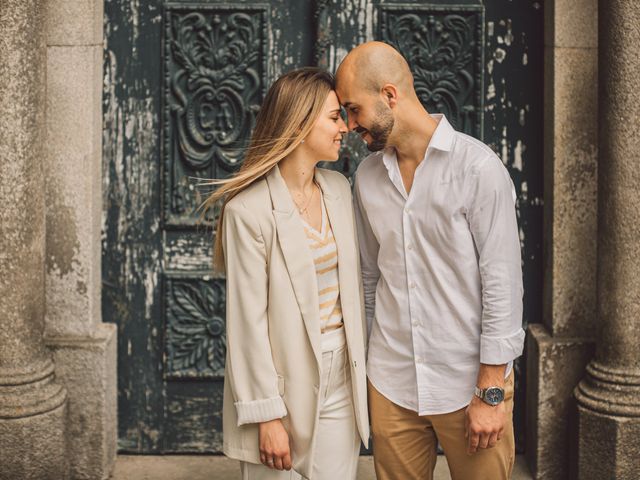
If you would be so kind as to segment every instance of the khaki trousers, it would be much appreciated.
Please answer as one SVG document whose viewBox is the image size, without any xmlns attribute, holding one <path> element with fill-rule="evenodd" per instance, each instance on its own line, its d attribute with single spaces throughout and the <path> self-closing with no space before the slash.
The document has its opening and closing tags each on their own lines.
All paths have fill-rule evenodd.
<svg viewBox="0 0 640 480">
<path fill-rule="evenodd" d="M 514 376 L 513 370 L 505 381 L 505 404 L 507 412 L 507 419 L 502 438 L 494 448 L 480 449 L 473 455 L 466 454 L 467 440 L 465 436 L 465 408 L 446 414 L 420 416 L 414 411 L 398 406 L 379 393 L 372 384 L 368 383 L 369 408 L 371 417 L 375 471 L 378 480 L 432 480 L 437 456 L 437 445 L 439 441 L 444 451 L 453 480 L 507 480 L 511 477 L 515 456 L 515 447 L 512 414 L 513 410 Z"/>
</svg>

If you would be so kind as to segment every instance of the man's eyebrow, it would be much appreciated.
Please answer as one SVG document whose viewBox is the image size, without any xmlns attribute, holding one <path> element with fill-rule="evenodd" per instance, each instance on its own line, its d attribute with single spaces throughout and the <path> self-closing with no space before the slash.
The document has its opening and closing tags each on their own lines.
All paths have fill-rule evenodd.
<svg viewBox="0 0 640 480">
<path fill-rule="evenodd" d="M 352 102 L 347 102 L 349 101 L 345 102 L 341 105 L 345 108 L 349 108 L 352 104 Z"/>
</svg>

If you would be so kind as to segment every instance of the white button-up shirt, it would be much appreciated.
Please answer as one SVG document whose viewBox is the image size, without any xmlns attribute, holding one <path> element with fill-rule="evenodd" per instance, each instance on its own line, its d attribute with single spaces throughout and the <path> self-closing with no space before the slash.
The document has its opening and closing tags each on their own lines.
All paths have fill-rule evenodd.
<svg viewBox="0 0 640 480">
<path fill-rule="evenodd" d="M 522 354 L 525 333 L 522 328 L 522 281 L 520 245 L 515 209 L 515 191 L 507 170 L 492 150 L 474 138 L 454 130 L 443 115 L 432 115 L 438 124 L 422 161 L 416 169 L 410 193 L 405 190 L 393 147 L 370 155 L 361 164 L 356 172 L 355 201 L 369 338 L 367 374 L 375 388 L 394 403 L 424 415 L 452 412 L 466 406 L 472 398 L 480 364 L 508 364 L 507 375 L 513 360 Z"/>
</svg>

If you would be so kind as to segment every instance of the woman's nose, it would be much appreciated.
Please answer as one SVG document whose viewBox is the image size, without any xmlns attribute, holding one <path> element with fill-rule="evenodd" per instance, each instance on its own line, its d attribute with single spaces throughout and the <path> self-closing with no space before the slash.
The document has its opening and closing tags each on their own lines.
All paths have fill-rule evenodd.
<svg viewBox="0 0 640 480">
<path fill-rule="evenodd" d="M 338 122 L 339 130 L 342 133 L 348 133 L 348 128 L 346 124 L 342 118 L 340 118 Z"/>
</svg>

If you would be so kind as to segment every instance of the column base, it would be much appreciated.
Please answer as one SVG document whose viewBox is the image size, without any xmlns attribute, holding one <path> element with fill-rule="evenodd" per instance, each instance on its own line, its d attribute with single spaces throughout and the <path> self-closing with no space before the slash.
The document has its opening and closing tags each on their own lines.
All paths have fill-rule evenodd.
<svg viewBox="0 0 640 480">
<path fill-rule="evenodd" d="M 640 469 L 640 369 L 612 367 L 593 360 L 587 367 L 586 375 L 576 388 L 575 393 L 578 405 L 579 419 L 578 475 L 581 480 L 612 478 L 619 480 L 637 480 Z"/>
<path fill-rule="evenodd" d="M 61 382 L 56 378 L 54 364 L 51 359 L 46 357 L 32 365 L 25 365 L 24 371 L 0 371 L 0 480 L 67 480 L 69 475 L 66 453 L 66 431 L 67 393 Z"/>
<path fill-rule="evenodd" d="M 605 479 L 628 480 L 637 480 L 640 470 L 640 417 L 623 417 L 608 415 L 594 411 L 579 404 L 579 435 L 578 476 L 579 480 L 598 480 Z"/>
<path fill-rule="evenodd" d="M 69 473 L 66 451 L 66 440 L 65 429 L 67 410 L 67 403 L 63 401 L 60 405 L 44 413 L 20 418 L 0 418 L 0 480 L 69 480 Z"/>
<path fill-rule="evenodd" d="M 542 324 L 532 324 L 528 326 L 527 345 L 527 365 L 526 460 L 535 480 L 564 480 L 571 478 L 577 467 L 569 462 L 572 457 L 571 452 L 577 448 L 577 412 L 573 389 L 584 375 L 585 368 L 594 351 L 594 343 L 586 339 L 575 338 L 551 337 Z"/>
<path fill-rule="evenodd" d="M 67 388 L 69 409 L 67 419 L 68 443 L 66 455 L 69 459 L 71 478 L 75 480 L 103 480 L 109 477 L 115 464 L 117 449 L 117 329 L 115 324 L 99 323 L 90 337 L 46 337 L 45 341 L 53 353 L 58 377 Z"/>
</svg>

